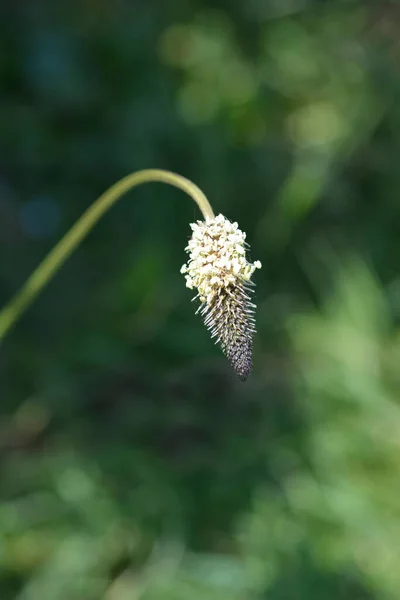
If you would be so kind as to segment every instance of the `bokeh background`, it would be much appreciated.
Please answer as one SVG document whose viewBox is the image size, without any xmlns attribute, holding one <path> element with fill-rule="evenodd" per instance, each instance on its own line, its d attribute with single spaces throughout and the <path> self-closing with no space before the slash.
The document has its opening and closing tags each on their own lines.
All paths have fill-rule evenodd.
<svg viewBox="0 0 400 600">
<path fill-rule="evenodd" d="M 200 217 L 196 205 L 179 191 L 156 183 L 133 190 L 97 226 L 0 346 L 0 600 L 392 600 L 400 598 L 400 274 L 400 7 L 397 2 L 290 0 L 89 0 L 58 2 L 16 0 L 2 3 L 0 23 L 0 248 L 0 300 L 5 303 L 60 237 L 102 191 L 128 172 L 153 167 L 170 169 L 192 179 L 206 192 L 216 212 L 222 212 L 247 232 L 252 260 L 261 259 L 264 268 L 256 273 L 258 311 L 254 374 L 244 385 L 237 381 L 194 310 L 180 270 L 192 221 Z"/>
</svg>

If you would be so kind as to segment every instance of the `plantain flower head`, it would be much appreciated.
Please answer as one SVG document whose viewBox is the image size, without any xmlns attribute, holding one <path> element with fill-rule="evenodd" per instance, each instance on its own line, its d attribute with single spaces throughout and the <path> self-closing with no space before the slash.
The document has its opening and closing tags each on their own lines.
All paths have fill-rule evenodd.
<svg viewBox="0 0 400 600">
<path fill-rule="evenodd" d="M 251 302 L 250 294 L 254 291 L 251 278 L 255 270 L 261 268 L 261 262 L 249 263 L 246 258 L 247 243 L 245 242 L 246 234 L 239 229 L 237 223 L 232 223 L 222 215 L 191 224 L 192 236 L 185 250 L 189 253 L 189 261 L 181 267 L 181 273 L 185 274 L 187 288 L 198 290 L 194 299 L 200 298 L 200 305 L 198 311 L 203 316 L 205 324 L 222 349 L 240 379 L 246 380 L 252 368 L 252 355 L 253 335 L 255 331 L 255 320 L 254 316 L 256 305 Z"/>
</svg>

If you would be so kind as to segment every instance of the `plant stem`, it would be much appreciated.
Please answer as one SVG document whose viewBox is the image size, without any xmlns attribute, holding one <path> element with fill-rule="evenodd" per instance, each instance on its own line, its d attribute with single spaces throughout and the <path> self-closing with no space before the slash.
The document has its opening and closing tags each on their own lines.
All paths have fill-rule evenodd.
<svg viewBox="0 0 400 600">
<path fill-rule="evenodd" d="M 155 169 L 149 169 L 130 174 L 113 185 L 94 202 L 55 246 L 33 272 L 19 291 L 0 312 L 0 342 L 26 309 L 35 299 L 85 237 L 104 214 L 110 208 L 117 202 L 120 197 L 136 186 L 151 182 L 162 182 L 176 187 L 187 193 L 198 205 L 205 219 L 214 217 L 213 211 L 206 197 L 200 189 L 189 180 L 177 174 L 167 171 Z"/>
</svg>

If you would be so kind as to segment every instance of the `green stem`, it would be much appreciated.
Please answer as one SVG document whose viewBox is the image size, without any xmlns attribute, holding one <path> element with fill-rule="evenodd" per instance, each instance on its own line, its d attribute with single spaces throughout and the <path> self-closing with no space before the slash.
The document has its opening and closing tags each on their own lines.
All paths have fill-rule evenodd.
<svg viewBox="0 0 400 600">
<path fill-rule="evenodd" d="M 206 197 L 200 189 L 188 179 L 168 171 L 153 169 L 149 169 L 130 174 L 113 185 L 94 202 L 55 246 L 38 266 L 18 292 L 0 312 L 0 342 L 26 309 L 35 299 L 63 264 L 103 215 L 120 197 L 133 188 L 139 185 L 150 182 L 162 182 L 176 187 L 187 193 L 198 205 L 205 219 L 214 217 L 213 211 Z"/>
</svg>

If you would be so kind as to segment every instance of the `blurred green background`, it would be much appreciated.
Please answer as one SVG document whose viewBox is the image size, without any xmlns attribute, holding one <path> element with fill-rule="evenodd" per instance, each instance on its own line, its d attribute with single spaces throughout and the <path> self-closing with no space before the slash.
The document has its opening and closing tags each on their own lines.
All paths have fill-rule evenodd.
<svg viewBox="0 0 400 600">
<path fill-rule="evenodd" d="M 0 600 L 387 600 L 400 599 L 400 273 L 400 5 L 396 2 L 289 0 L 87 0 L 64 2 L 14 0 L 2 3 L 0 23 L 0 248 L 0 300 L 4 305 L 54 244 L 99 194 L 123 175 L 142 168 L 168 168 L 194 180 L 208 196 L 216 213 L 222 213 L 246 230 L 253 260 L 260 259 L 264 269 L 256 273 L 258 313 L 254 373 L 244 385 L 237 381 L 197 315 L 180 273 L 191 222 L 200 217 L 196 205 L 179 191 L 157 183 L 135 189 L 108 213 L 0 346 Z"/>
</svg>

